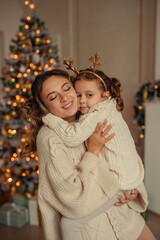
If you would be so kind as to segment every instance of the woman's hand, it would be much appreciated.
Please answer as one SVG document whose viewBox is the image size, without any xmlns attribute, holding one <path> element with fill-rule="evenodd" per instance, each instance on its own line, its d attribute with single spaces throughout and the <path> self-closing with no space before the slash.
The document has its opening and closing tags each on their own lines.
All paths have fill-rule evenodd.
<svg viewBox="0 0 160 240">
<path fill-rule="evenodd" d="M 115 206 L 120 206 L 129 202 L 130 201 L 131 201 L 137 198 L 138 194 L 138 190 L 134 189 L 129 193 L 128 191 L 123 191 L 123 193 L 125 197 L 125 198 L 122 196 L 118 196 L 119 202 L 115 203 Z"/>
<path fill-rule="evenodd" d="M 88 152 L 90 152 L 96 155 L 97 157 L 99 154 L 99 153 L 104 145 L 114 137 L 114 133 L 110 135 L 107 138 L 106 136 L 112 127 L 110 124 L 104 131 L 104 129 L 107 123 L 107 121 L 105 121 L 101 124 L 102 123 L 98 123 L 95 129 L 95 130 L 89 138 L 88 137 L 87 144 L 88 148 Z"/>
</svg>

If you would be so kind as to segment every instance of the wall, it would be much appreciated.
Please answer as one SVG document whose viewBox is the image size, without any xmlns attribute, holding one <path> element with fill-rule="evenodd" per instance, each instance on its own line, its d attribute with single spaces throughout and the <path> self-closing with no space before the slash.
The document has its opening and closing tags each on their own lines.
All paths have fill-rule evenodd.
<svg viewBox="0 0 160 240">
<path fill-rule="evenodd" d="M 159 172 L 160 168 L 160 159 L 159 146 L 160 126 L 159 128 L 160 120 L 160 101 L 156 98 L 155 101 L 153 101 L 147 104 L 146 109 L 146 126 L 145 147 L 145 184 L 147 189 L 149 201 L 149 204 L 148 209 L 158 214 L 160 214 L 160 185 L 158 184 L 160 181 L 160 176 Z"/>
<path fill-rule="evenodd" d="M 1 0 L 0 3 L 0 32 L 3 33 L 3 41 L 4 47 L 3 45 L 4 51 L 4 57 L 6 57 L 7 59 L 9 52 L 9 46 L 11 43 L 11 39 L 15 36 L 16 32 L 17 31 L 20 24 L 20 20 L 23 16 L 23 1 L 21 0 L 16 0 L 12 1 L 8 0 Z"/>
<path fill-rule="evenodd" d="M 156 37 L 155 52 L 155 80 L 160 80 L 160 66 L 159 68 L 160 64 L 160 0 L 157 0 L 156 17 L 157 15 L 156 20 Z"/>
<path fill-rule="evenodd" d="M 88 66 L 88 58 L 96 51 L 100 52 L 102 65 L 101 68 L 110 76 L 114 76 L 119 78 L 123 87 L 123 96 L 125 104 L 125 108 L 123 114 L 130 128 L 137 145 L 138 151 L 143 158 L 143 141 L 139 145 L 137 127 L 133 122 L 133 114 L 134 97 L 140 85 L 144 82 L 154 78 L 154 49 L 155 45 L 154 41 L 155 31 L 155 10 L 156 0 L 94 0 L 36 0 L 35 2 L 38 16 L 45 21 L 50 33 L 51 38 L 59 43 L 60 51 L 60 55 L 66 57 L 74 57 L 76 65 L 81 68 Z M 22 0 L 2 0 L 0 11 L 0 32 L 4 32 L 4 56 L 8 58 L 9 50 L 9 46 L 12 37 L 14 37 L 20 23 L 20 18 L 24 16 L 25 8 Z"/>
</svg>

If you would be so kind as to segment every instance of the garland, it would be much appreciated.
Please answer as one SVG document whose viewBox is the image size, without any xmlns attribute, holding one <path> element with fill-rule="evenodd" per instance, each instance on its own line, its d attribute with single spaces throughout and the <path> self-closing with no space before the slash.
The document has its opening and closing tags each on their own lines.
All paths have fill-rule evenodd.
<svg viewBox="0 0 160 240">
<path fill-rule="evenodd" d="M 143 139 L 145 135 L 145 108 L 148 102 L 153 100 L 158 97 L 159 99 L 160 97 L 160 79 L 159 81 L 153 82 L 148 82 L 142 85 L 137 93 L 135 97 L 135 102 L 136 102 L 134 106 L 134 122 L 138 125 L 139 135 L 140 138 Z"/>
</svg>

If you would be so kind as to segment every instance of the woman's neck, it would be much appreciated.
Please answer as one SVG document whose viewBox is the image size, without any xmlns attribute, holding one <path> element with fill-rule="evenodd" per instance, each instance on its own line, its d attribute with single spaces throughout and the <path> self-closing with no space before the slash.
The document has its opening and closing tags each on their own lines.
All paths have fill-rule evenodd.
<svg viewBox="0 0 160 240">
<path fill-rule="evenodd" d="M 65 119 L 63 119 L 69 123 L 75 122 L 76 120 L 76 115 L 69 117 Z"/>
</svg>

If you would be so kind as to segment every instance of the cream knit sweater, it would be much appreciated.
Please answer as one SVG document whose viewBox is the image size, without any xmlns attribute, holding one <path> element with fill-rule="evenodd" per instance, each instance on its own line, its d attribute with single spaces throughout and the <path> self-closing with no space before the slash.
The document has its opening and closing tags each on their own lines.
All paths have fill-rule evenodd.
<svg viewBox="0 0 160 240">
<path fill-rule="evenodd" d="M 92 212 L 107 201 L 110 198 L 121 188 L 113 174 L 109 169 L 106 161 L 97 157 L 91 153 L 85 152 L 85 148 L 83 144 L 73 148 L 67 147 L 55 132 L 51 129 L 52 123 L 49 113 L 43 120 L 47 126 L 43 126 L 40 130 L 37 137 L 37 147 L 39 159 L 39 168 L 40 172 L 39 177 L 38 202 L 42 215 L 45 238 L 48 240 L 61 240 L 61 232 L 59 222 L 62 215 L 73 219 L 77 219 L 83 217 Z M 109 240 L 119 239 L 119 230 L 123 226 L 128 235 L 131 233 L 133 237 L 138 236 L 140 230 L 136 231 L 138 226 L 143 225 L 142 220 L 135 216 L 135 211 L 140 212 L 145 211 L 147 204 L 147 196 L 143 183 L 138 187 L 139 195 L 137 199 L 122 207 L 114 207 L 104 216 L 99 216 L 99 218 L 93 219 L 92 224 L 98 226 L 101 230 L 102 224 L 108 235 L 115 236 Z M 90 225 L 85 227 L 85 235 L 90 236 L 94 232 Z M 127 216 L 130 216 L 130 224 L 128 225 Z M 84 240 L 93 239 L 84 236 Z M 98 238 L 98 240 L 104 240 L 103 236 L 102 238 Z M 135 222 L 138 225 L 135 228 Z M 116 219 L 118 219 L 118 223 L 117 225 Z"/>
<path fill-rule="evenodd" d="M 51 126 L 55 131 L 61 138 L 66 146 L 73 147 L 77 146 L 84 142 L 92 133 L 95 129 L 96 124 L 105 120 L 106 119 L 108 121 L 107 124 L 111 124 L 112 128 L 109 134 L 115 132 L 115 137 L 110 141 L 106 143 L 105 148 L 102 149 L 100 156 L 100 158 L 105 158 L 109 165 L 109 169 L 114 172 L 120 185 L 122 190 L 130 190 L 135 188 L 140 185 L 143 180 L 144 176 L 144 168 L 141 160 L 136 150 L 134 142 L 128 127 L 122 116 L 121 112 L 117 112 L 115 101 L 110 98 L 109 99 L 94 106 L 90 109 L 89 113 L 82 116 L 81 117 L 78 123 L 70 124 L 63 120 L 51 114 L 48 115 L 46 120 L 44 117 L 45 123 L 47 123 L 47 119 L 52 122 Z"/>
</svg>

